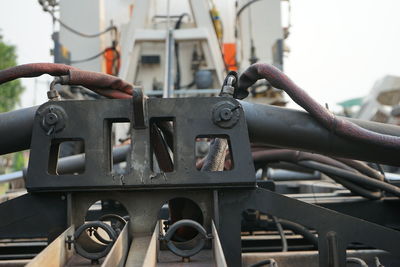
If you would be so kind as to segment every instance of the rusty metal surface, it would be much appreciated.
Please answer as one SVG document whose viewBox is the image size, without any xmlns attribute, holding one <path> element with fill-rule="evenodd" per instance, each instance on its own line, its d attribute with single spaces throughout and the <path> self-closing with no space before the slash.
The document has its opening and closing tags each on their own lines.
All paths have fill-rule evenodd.
<svg viewBox="0 0 400 267">
<path fill-rule="evenodd" d="M 38 77 L 44 74 L 48 74 L 54 76 L 67 75 L 69 70 L 73 69 L 77 69 L 77 68 L 70 66 L 62 64 L 48 63 L 32 63 L 30 64 L 25 64 L 5 69 L 0 71 L 0 84 L 14 80 L 20 78 Z"/>
<path fill-rule="evenodd" d="M 97 93 L 106 97 L 119 99 L 132 98 L 133 89 L 132 85 L 115 76 L 106 74 L 88 71 L 84 71 L 68 65 L 51 63 L 33 63 L 31 64 L 26 64 L 17 66 L 2 70 L 0 70 L 0 84 L 20 78 L 38 77 L 44 74 L 48 74 L 54 76 L 61 76 L 60 83 L 66 85 L 81 85 Z"/>
</svg>

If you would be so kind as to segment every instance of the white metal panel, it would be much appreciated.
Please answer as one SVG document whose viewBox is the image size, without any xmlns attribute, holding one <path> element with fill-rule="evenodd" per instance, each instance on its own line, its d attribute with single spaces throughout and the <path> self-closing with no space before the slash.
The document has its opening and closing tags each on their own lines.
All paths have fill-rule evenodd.
<svg viewBox="0 0 400 267">
<path fill-rule="evenodd" d="M 69 26 L 81 32 L 89 34 L 98 33 L 109 26 L 103 21 L 104 15 L 103 0 L 88 0 L 84 1 L 78 0 L 60 0 L 60 19 Z M 60 29 L 60 40 L 61 44 L 68 48 L 71 53 L 71 60 L 78 60 L 90 57 L 100 52 L 105 48 L 102 42 L 103 36 L 94 38 L 88 38 L 82 37 L 71 32 L 62 27 Z M 73 64 L 75 66 L 86 70 L 97 71 L 102 71 L 101 57 L 88 62 Z"/>
<path fill-rule="evenodd" d="M 283 34 L 281 18 L 281 0 L 269 0 L 267 1 L 258 1 L 246 8 L 239 17 L 240 27 L 239 26 L 240 34 L 240 44 L 241 53 L 239 53 L 239 58 L 241 62 L 240 69 L 243 70 L 249 66 L 250 62 L 249 63 L 251 45 L 250 40 L 251 36 L 253 37 L 256 50 L 256 54 L 260 62 L 273 63 L 272 48 L 276 41 L 283 38 Z M 248 0 L 239 0 L 239 8 L 248 2 Z"/>
</svg>

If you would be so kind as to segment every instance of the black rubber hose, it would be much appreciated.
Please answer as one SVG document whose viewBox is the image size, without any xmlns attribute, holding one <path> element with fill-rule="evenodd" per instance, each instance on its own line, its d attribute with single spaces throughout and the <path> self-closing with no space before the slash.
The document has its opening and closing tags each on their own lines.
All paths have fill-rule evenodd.
<svg viewBox="0 0 400 267">
<path fill-rule="evenodd" d="M 364 175 L 355 173 L 345 170 L 337 168 L 324 164 L 316 162 L 310 161 L 301 161 L 297 163 L 302 166 L 311 168 L 315 170 L 318 170 L 324 173 L 336 176 L 342 177 L 354 183 L 360 184 L 383 190 L 396 196 L 400 198 L 400 189 L 396 186 L 390 184 Z"/>
<path fill-rule="evenodd" d="M 240 8 L 237 12 L 236 15 L 237 18 L 240 17 L 241 13 L 248 7 L 254 3 L 259 1 L 261 0 L 252 0 L 250 1 L 249 1 L 241 7 Z"/>
<path fill-rule="evenodd" d="M 382 198 L 383 196 L 382 192 L 380 190 L 376 191 L 372 191 L 363 187 L 346 180 L 346 179 L 332 175 L 329 175 L 330 179 L 331 178 L 342 185 L 356 195 L 358 195 L 366 198 L 372 200 L 377 200 Z"/>
<path fill-rule="evenodd" d="M 179 58 L 179 46 L 178 42 L 175 42 L 175 48 L 174 46 L 175 52 L 176 70 L 175 85 L 175 89 L 180 89 L 181 87 L 181 70 Z M 188 13 L 184 13 L 180 15 L 176 23 L 174 28 L 175 30 L 180 28 L 182 21 L 185 16 L 189 16 L 189 14 Z"/>
<path fill-rule="evenodd" d="M 288 245 L 286 237 L 284 233 L 284 231 L 281 224 L 278 219 L 274 216 L 272 216 L 272 218 L 275 224 L 280 236 L 282 244 L 282 252 L 287 252 L 288 250 Z"/>
<path fill-rule="evenodd" d="M 309 241 L 313 244 L 315 248 L 318 248 L 318 238 L 305 227 L 301 225 L 294 222 L 283 219 L 278 219 L 278 222 L 281 224 L 283 228 L 291 230 L 297 234 L 298 234 L 302 235 L 305 239 Z"/>
<path fill-rule="evenodd" d="M 346 260 L 347 263 L 354 263 L 358 264 L 362 267 L 368 267 L 368 265 L 365 261 L 360 258 L 352 257 L 348 257 Z"/>
<path fill-rule="evenodd" d="M 337 157 L 333 157 L 334 159 L 343 163 L 349 166 L 366 175 L 377 179 L 383 181 L 384 179 L 384 175 L 378 171 L 372 168 L 365 163 L 360 161 L 342 158 Z"/>
</svg>

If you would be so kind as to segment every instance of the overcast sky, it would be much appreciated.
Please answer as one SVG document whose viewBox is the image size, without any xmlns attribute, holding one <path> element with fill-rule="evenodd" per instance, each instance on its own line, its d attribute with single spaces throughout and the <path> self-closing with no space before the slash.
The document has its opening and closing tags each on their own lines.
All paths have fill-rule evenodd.
<svg viewBox="0 0 400 267">
<path fill-rule="evenodd" d="M 320 103 L 327 103 L 331 106 L 340 101 L 350 98 L 366 95 L 376 80 L 388 74 L 400 76 L 400 18 L 399 14 L 400 6 L 400 1 L 396 0 L 292 0 L 292 12 L 291 17 L 292 25 L 291 34 L 286 44 L 292 49 L 285 61 L 285 71 L 296 83 L 306 90 Z M 43 12 L 36 0 L 15 0 L 9 1 L 1 0 L 0 5 L 0 28 L 6 41 L 17 46 L 18 64 L 33 62 L 53 62 L 48 50 L 52 47 L 51 35 L 52 29 L 52 22 L 49 15 Z M 23 80 L 26 90 L 22 102 L 22 106 L 30 106 L 35 102 L 39 104 L 46 100 L 45 87 L 42 83 L 51 79 L 45 76 L 38 79 L 38 91 L 35 98 L 35 84 L 33 79 L 27 79 Z"/>
</svg>

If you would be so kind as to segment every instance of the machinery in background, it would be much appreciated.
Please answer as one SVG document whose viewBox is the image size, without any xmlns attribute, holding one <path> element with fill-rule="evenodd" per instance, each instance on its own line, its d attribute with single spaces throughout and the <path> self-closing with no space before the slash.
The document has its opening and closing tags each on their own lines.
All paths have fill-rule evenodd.
<svg viewBox="0 0 400 267">
<path fill-rule="evenodd" d="M 395 266 L 399 264 L 400 249 L 397 244 L 400 237 L 397 213 L 400 191 L 394 174 L 375 169 L 361 161 L 399 166 L 400 130 L 395 126 L 338 117 L 316 102 L 278 69 L 268 64 L 253 64 L 240 75 L 231 71 L 224 80 L 219 97 L 173 98 L 145 98 L 141 89 L 115 76 L 81 70 L 68 65 L 39 63 L 23 65 L 0 71 L 0 84 L 17 78 L 49 74 L 55 77 L 48 93 L 50 101 L 38 107 L 0 114 L 0 121 L 6 123 L 0 130 L 0 153 L 4 154 L 30 148 L 30 162 L 24 178 L 27 191 L 0 204 L 0 260 L 0 264 L 39 266 L 169 266 L 178 264 L 214 266 L 346 266 L 350 264 Z M 250 93 L 251 86 L 259 80 L 265 80 L 273 86 L 286 92 L 309 113 L 243 101 Z M 109 99 L 61 101 L 55 84 L 84 86 L 89 90 Z M 128 123 L 129 139 L 124 145 L 115 144 L 113 136 L 115 124 Z M 64 143 L 78 143 L 83 150 L 67 157 L 60 157 Z"/>
<path fill-rule="evenodd" d="M 0 155 L 30 148 L 30 162 L 26 170 L 0 177 L 0 182 L 23 180 L 27 189 L 8 195 L 0 201 L 0 265 L 29 266 L 257 266 L 400 266 L 399 175 L 379 165 L 399 166 L 400 127 L 336 116 L 316 102 L 282 72 L 284 44 L 289 29 L 281 26 L 281 1 L 240 1 L 169 1 L 99 1 L 95 3 L 73 0 L 39 0 L 45 11 L 51 14 L 61 31 L 55 35 L 55 59 L 74 66 L 46 63 L 28 64 L 0 71 L 0 84 L 19 78 L 49 74 L 55 77 L 48 91 L 49 101 L 43 105 L 0 115 Z M 283 91 L 308 112 L 275 107 L 284 104 Z M 262 27 L 268 33 L 263 35 L 253 33 L 254 27 Z M 384 100 L 393 99 L 391 92 Z"/>
<path fill-rule="evenodd" d="M 289 35 L 290 21 L 282 27 L 282 13 L 286 13 L 290 19 L 290 2 L 278 0 L 269 1 L 247 0 L 234 1 L 208 0 L 194 1 L 190 0 L 180 1 L 175 0 L 165 1 L 158 0 L 114 1 L 102 0 L 88 3 L 75 0 L 41 1 L 43 8 L 53 16 L 55 27 L 60 29 L 55 34 L 55 63 L 65 63 L 65 51 L 68 50 L 71 65 L 89 70 L 105 72 L 116 75 L 143 88 L 145 93 L 150 96 L 173 96 L 178 97 L 198 95 L 215 95 L 222 84 L 223 78 L 229 70 L 243 70 L 255 62 L 271 63 L 283 70 L 283 57 L 286 50 L 284 40 Z M 252 94 L 254 101 L 281 105 L 285 103 L 282 91 L 274 89 L 269 84 L 258 84 L 253 87 Z M 266 29 L 265 34 L 256 34 L 254 28 Z M 108 48 L 109 54 L 105 54 Z"/>
</svg>

